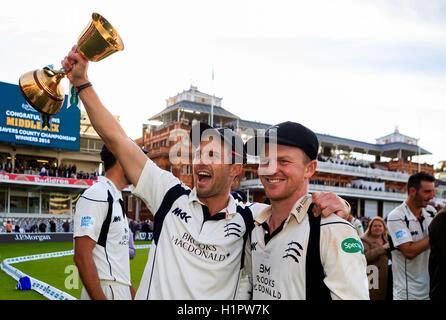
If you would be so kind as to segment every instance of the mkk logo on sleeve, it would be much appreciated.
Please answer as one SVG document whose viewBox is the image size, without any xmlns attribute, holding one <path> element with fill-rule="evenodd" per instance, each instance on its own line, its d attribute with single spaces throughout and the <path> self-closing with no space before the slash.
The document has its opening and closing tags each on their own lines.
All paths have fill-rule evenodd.
<svg viewBox="0 0 446 320">
<path fill-rule="evenodd" d="M 192 217 L 190 216 L 189 215 L 188 217 L 187 212 L 183 212 L 180 208 L 176 208 L 171 212 L 175 215 L 179 217 L 187 223 L 188 223 L 188 219 Z"/>
</svg>

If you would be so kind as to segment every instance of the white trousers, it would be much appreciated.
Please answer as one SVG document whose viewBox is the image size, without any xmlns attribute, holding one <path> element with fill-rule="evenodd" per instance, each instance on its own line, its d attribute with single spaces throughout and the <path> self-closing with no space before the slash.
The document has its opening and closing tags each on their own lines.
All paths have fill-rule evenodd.
<svg viewBox="0 0 446 320">
<path fill-rule="evenodd" d="M 131 300 L 130 286 L 119 283 L 115 281 L 104 280 L 100 280 L 101 287 L 104 294 L 108 300 Z M 91 299 L 85 287 L 83 287 L 81 295 L 81 300 L 91 300 Z"/>
</svg>

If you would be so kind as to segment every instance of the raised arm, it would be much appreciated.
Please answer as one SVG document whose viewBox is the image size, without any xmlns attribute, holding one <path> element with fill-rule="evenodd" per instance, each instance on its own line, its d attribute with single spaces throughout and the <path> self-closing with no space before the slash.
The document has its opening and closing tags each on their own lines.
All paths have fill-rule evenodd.
<svg viewBox="0 0 446 320">
<path fill-rule="evenodd" d="M 141 150 L 127 135 L 119 123 L 101 102 L 93 87 L 88 87 L 80 91 L 79 96 L 83 103 L 94 128 L 99 135 L 118 160 L 124 170 L 127 177 L 132 184 L 136 185 L 147 160 L 146 156 Z M 74 46 L 62 63 L 63 68 L 69 72 L 67 76 L 71 83 L 76 87 L 88 83 L 89 81 L 87 72 L 88 68 L 88 61 L 80 54 L 76 52 L 77 46 Z"/>
</svg>

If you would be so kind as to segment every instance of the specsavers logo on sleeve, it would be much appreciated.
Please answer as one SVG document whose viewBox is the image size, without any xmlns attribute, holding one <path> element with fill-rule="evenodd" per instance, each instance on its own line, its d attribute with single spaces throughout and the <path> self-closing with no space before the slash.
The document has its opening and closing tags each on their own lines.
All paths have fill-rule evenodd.
<svg viewBox="0 0 446 320">
<path fill-rule="evenodd" d="M 341 243 L 341 247 L 344 252 L 351 253 L 362 252 L 360 253 L 364 254 L 363 246 L 361 242 L 356 239 L 352 238 L 347 238 Z"/>
<path fill-rule="evenodd" d="M 93 225 L 94 223 L 94 221 L 92 217 L 90 216 L 85 216 L 81 217 L 81 219 L 80 226 L 83 227 L 88 227 Z"/>
<path fill-rule="evenodd" d="M 407 232 L 404 230 L 400 230 L 395 233 L 396 239 L 401 239 L 407 235 Z"/>
</svg>

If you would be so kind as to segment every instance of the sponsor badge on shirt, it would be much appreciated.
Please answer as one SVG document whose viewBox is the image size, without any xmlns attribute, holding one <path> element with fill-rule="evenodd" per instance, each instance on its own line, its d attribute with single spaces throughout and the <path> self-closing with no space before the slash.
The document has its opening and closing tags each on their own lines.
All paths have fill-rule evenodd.
<svg viewBox="0 0 446 320">
<path fill-rule="evenodd" d="M 85 216 L 81 217 L 81 219 L 80 226 L 83 227 L 88 227 L 94 225 L 94 219 L 90 216 Z"/>
<path fill-rule="evenodd" d="M 407 235 L 407 232 L 404 230 L 400 230 L 395 233 L 396 239 L 400 239 Z"/>
</svg>

